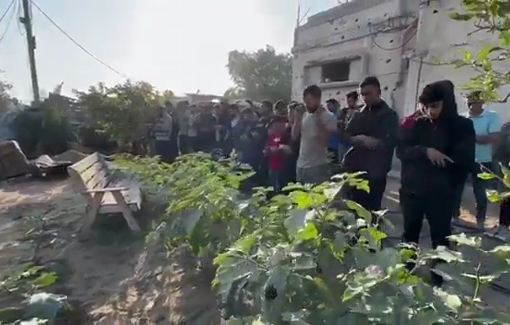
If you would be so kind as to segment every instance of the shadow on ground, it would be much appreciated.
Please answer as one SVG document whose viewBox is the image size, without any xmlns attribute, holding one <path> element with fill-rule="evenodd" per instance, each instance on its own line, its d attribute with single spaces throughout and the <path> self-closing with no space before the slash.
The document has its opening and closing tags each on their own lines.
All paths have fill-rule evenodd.
<svg viewBox="0 0 510 325">
<path fill-rule="evenodd" d="M 58 323 L 75 325 L 86 324 L 124 325 L 129 324 L 220 324 L 220 315 L 217 309 L 216 300 L 210 288 L 210 280 L 194 272 L 195 262 L 191 255 L 181 249 L 169 253 L 161 246 L 146 248 L 143 235 L 135 235 L 130 231 L 121 215 L 100 216 L 93 227 L 92 234 L 86 242 L 76 240 L 76 232 L 79 228 L 85 211 L 85 201 L 71 191 L 67 181 L 54 182 L 30 182 L 2 184 L 0 206 L 0 271 L 4 276 L 13 265 L 29 261 L 39 265 L 66 265 L 67 272 L 52 290 L 68 296 L 80 316 Z M 144 229 L 148 229 L 152 219 L 162 211 L 148 200 L 137 218 Z M 0 292 L 0 309 L 18 301 Z"/>
</svg>

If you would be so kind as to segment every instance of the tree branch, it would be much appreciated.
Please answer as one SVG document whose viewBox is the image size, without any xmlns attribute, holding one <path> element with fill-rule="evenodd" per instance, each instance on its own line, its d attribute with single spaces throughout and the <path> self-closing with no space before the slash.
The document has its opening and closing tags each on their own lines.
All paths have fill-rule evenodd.
<svg viewBox="0 0 510 325">
<path fill-rule="evenodd" d="M 510 98 L 510 93 L 508 93 L 503 99 L 495 101 L 497 103 L 507 103 Z"/>
</svg>

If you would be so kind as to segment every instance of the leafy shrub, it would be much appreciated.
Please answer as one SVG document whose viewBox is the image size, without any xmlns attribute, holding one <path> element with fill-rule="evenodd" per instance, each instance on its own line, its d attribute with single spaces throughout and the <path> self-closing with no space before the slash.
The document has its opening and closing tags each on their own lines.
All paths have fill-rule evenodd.
<svg viewBox="0 0 510 325">
<path fill-rule="evenodd" d="M 0 309 L 0 324 L 51 324 L 61 312 L 70 309 L 70 305 L 66 301 L 67 297 L 65 296 L 48 293 L 40 290 L 47 289 L 56 283 L 57 279 L 56 273 L 48 271 L 44 266 L 26 264 L 19 267 L 10 269 L 11 274 L 0 282 L 0 289 L 4 292 L 19 298 L 24 299 L 20 305 Z"/>
<path fill-rule="evenodd" d="M 19 114 L 13 121 L 12 124 L 13 133 L 15 134 L 15 139 L 19 144 L 22 151 L 30 158 L 36 157 L 39 142 L 39 138 L 41 131 L 41 114 L 39 110 L 31 109 L 27 109 Z"/>
<path fill-rule="evenodd" d="M 157 91 L 151 84 L 142 81 L 136 82 L 128 80 L 111 88 L 102 83 L 92 86 L 86 91 L 76 92 L 77 100 L 77 106 L 81 107 L 87 118 L 85 122 L 88 127 L 98 131 L 98 133 L 107 134 L 109 139 L 113 139 L 122 151 L 137 154 L 144 154 L 148 135 L 148 125 L 155 123 L 158 113 L 157 107 L 173 97 L 173 93 L 169 90 L 161 92 Z"/>
<path fill-rule="evenodd" d="M 70 148 L 70 143 L 76 139 L 76 138 L 73 132 L 69 118 L 65 113 L 60 111 L 50 103 L 44 102 L 41 106 L 42 111 L 40 132 L 39 136 L 40 142 L 39 142 L 41 153 L 52 155 L 59 154 L 66 151 Z"/>
<path fill-rule="evenodd" d="M 104 153 L 114 153 L 117 147 L 117 143 L 106 134 L 103 132 L 99 132 L 95 129 L 88 126 L 84 126 L 79 129 L 79 134 L 80 144 L 85 147 L 89 148 L 95 151 L 98 151 Z"/>
<path fill-rule="evenodd" d="M 24 153 L 30 158 L 43 154 L 55 155 L 63 152 L 69 149 L 70 144 L 75 138 L 68 116 L 48 103 L 43 103 L 40 108 L 30 108 L 20 113 L 13 121 L 13 130 L 17 137 L 15 137 Z"/>
<path fill-rule="evenodd" d="M 215 162 L 201 154 L 181 157 L 174 165 L 159 164 L 157 160 L 133 159 L 123 160 L 123 165 L 138 173 L 155 190 L 170 202 L 167 213 L 149 236 L 151 240 L 160 239 L 170 248 L 180 245 L 188 245 L 204 264 L 208 262 L 207 255 L 214 255 L 215 276 L 212 285 L 222 299 L 225 316 L 229 324 L 461 324 L 510 324 L 510 316 L 484 305 L 479 296 L 481 287 L 509 270 L 510 246 L 499 246 L 490 251 L 482 251 L 480 238 L 467 238 L 464 234 L 451 237 L 452 241 L 475 248 L 482 254 L 491 256 L 502 266 L 492 274 L 481 274 L 479 265 L 474 265 L 459 253 L 443 247 L 436 250 L 422 250 L 411 245 L 402 245 L 398 247 L 383 247 L 382 242 L 386 235 L 380 230 L 371 213 L 355 202 L 346 200 L 338 202 L 338 195 L 343 186 L 354 186 L 368 191 L 368 184 L 356 175 L 343 175 L 335 177 L 334 181 L 317 186 L 293 184 L 286 189 L 290 194 L 267 199 L 267 189 L 260 189 L 251 197 L 243 196 L 237 189 L 239 184 L 247 175 L 230 160 Z M 429 265 L 448 274 L 452 279 L 437 288 L 420 276 L 417 269 Z M 382 213 L 379 222 L 386 222 Z"/>
</svg>

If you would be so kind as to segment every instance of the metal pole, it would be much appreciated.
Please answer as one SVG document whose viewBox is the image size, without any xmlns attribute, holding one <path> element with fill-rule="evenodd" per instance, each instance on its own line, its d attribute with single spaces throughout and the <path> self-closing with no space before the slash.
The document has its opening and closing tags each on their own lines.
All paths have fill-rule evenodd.
<svg viewBox="0 0 510 325">
<path fill-rule="evenodd" d="M 35 55 L 35 50 L 36 46 L 35 37 L 33 36 L 32 23 L 30 11 L 30 7 L 29 0 L 22 0 L 22 3 L 24 16 L 20 18 L 20 22 L 25 26 L 26 32 L 27 43 L 29 60 L 31 77 L 31 81 L 32 85 L 34 105 L 37 106 L 40 104 L 40 97 L 38 79 L 36 66 Z"/>
</svg>

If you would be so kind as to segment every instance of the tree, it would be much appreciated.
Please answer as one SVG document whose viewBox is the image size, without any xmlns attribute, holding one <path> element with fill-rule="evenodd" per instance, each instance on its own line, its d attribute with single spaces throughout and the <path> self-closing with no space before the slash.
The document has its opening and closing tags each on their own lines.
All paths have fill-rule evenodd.
<svg viewBox="0 0 510 325">
<path fill-rule="evenodd" d="M 9 108 L 10 104 L 13 103 L 13 99 L 8 92 L 12 89 L 12 85 L 7 82 L 3 81 L 0 80 L 0 113 L 6 112 Z"/>
<path fill-rule="evenodd" d="M 138 82 L 133 82 L 129 80 L 121 84 L 116 85 L 112 87 L 108 87 L 102 83 L 90 87 L 87 92 L 83 92 L 75 91 L 78 98 L 78 104 L 85 111 L 87 118 L 87 126 L 92 128 L 105 135 L 116 142 L 122 149 L 135 154 L 142 154 L 144 145 L 147 139 L 147 126 L 155 121 L 157 117 L 157 108 L 173 97 L 173 92 L 169 90 L 162 92 L 157 91 L 151 84 L 142 81 Z"/>
<path fill-rule="evenodd" d="M 292 76 L 292 58 L 290 54 L 284 53 L 277 53 L 273 47 L 267 46 L 266 48 L 253 52 L 240 51 L 234 50 L 229 53 L 227 67 L 232 80 L 236 86 L 225 91 L 225 97 L 229 97 L 239 98 L 246 97 L 258 101 L 266 99 L 275 101 L 281 99 L 290 101 Z"/>
<path fill-rule="evenodd" d="M 449 15 L 452 19 L 460 21 L 468 21 L 473 22 L 475 29 L 469 35 L 480 32 L 485 32 L 496 36 L 499 40 L 499 44 L 485 44 L 479 52 L 464 51 L 464 58 L 451 62 L 458 67 L 471 67 L 476 71 L 476 75 L 463 87 L 467 89 L 482 91 L 483 99 L 488 102 L 505 102 L 510 98 L 510 94 L 505 94 L 503 100 L 499 92 L 502 86 L 510 84 L 510 71 L 507 60 L 510 56 L 510 0 L 462 0 L 462 12 L 456 12 Z"/>
</svg>

